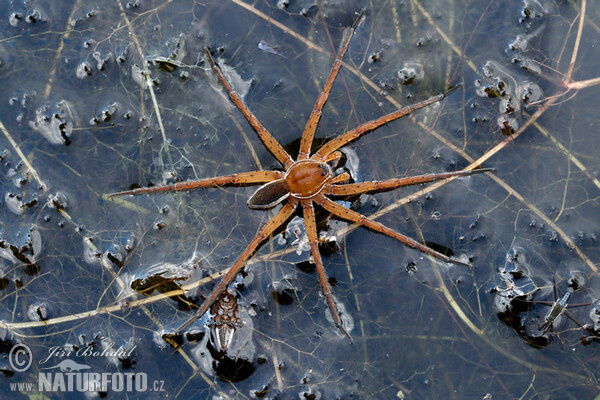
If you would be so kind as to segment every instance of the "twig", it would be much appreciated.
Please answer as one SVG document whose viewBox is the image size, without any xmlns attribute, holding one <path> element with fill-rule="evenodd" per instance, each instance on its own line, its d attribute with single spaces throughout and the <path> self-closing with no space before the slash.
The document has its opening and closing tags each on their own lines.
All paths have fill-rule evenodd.
<svg viewBox="0 0 600 400">
<path fill-rule="evenodd" d="M 578 53 L 585 17 L 587 0 L 582 0 L 580 13 L 579 14 L 579 22 L 578 29 L 575 42 L 573 49 L 572 56 L 567 73 L 565 77 L 565 82 L 570 82 Z"/>
<path fill-rule="evenodd" d="M 145 72 L 145 68 L 142 67 L 143 75 L 145 79 L 146 86 L 149 90 L 157 118 L 163 141 L 161 149 L 166 151 L 169 163 L 169 167 L 173 166 L 172 158 L 169 150 L 170 144 L 167 138 L 165 130 L 163 125 L 160 111 L 153 86 L 152 80 L 150 76 L 149 72 Z M 133 41 L 142 60 L 142 66 L 143 64 L 145 58 L 144 53 L 136 34 L 135 30 L 132 28 L 131 23 L 122 5 L 120 0 L 116 0 L 121 12 L 121 16 L 125 22 Z"/>
<path fill-rule="evenodd" d="M 38 183 L 43 191 L 47 190 L 47 186 L 42 180 L 37 172 L 30 163 L 8 131 L 0 120 L 0 129 L 4 135 L 10 143 L 17 154 L 34 178 Z"/>
<path fill-rule="evenodd" d="M 72 20 L 74 12 L 82 7 L 80 6 L 81 0 L 77 0 L 75 4 L 73 5 L 71 13 L 66 23 L 66 28 L 64 33 L 59 41 L 59 45 L 56 51 L 56 56 L 53 62 L 51 72 L 50 70 L 48 81 L 44 92 L 44 96 L 47 100 L 50 95 L 57 69 L 60 64 L 62 52 L 65 44 L 69 39 L 70 34 L 73 30 Z"/>
</svg>

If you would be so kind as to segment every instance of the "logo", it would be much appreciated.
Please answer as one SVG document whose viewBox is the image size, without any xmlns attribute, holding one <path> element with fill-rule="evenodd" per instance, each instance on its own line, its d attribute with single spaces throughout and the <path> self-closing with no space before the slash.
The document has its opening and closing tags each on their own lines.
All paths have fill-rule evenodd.
<svg viewBox="0 0 600 400">
<path fill-rule="evenodd" d="M 91 360 L 93 358 L 122 356 L 130 358 L 136 346 L 114 348 L 114 343 L 105 342 L 101 348 L 90 346 L 74 351 L 66 347 L 56 346 L 48 349 L 48 355 L 42 359 L 36 358 L 39 369 L 37 383 L 31 382 L 11 382 L 10 391 L 23 393 L 30 392 L 106 392 L 110 391 L 115 392 L 164 392 L 164 380 L 158 380 L 149 381 L 146 372 L 93 372 L 91 366 L 84 363 L 77 362 L 67 357 L 77 357 L 85 361 Z M 18 373 L 26 372 L 32 365 L 34 357 L 30 347 L 25 344 L 18 343 L 11 348 L 8 357 L 11 368 Z M 52 364 L 56 365 L 44 367 Z"/>
<path fill-rule="evenodd" d="M 19 343 L 12 347 L 9 353 L 9 363 L 11 367 L 16 372 L 24 372 L 28 370 L 31 365 L 33 360 L 32 355 L 31 349 L 27 345 Z"/>
</svg>

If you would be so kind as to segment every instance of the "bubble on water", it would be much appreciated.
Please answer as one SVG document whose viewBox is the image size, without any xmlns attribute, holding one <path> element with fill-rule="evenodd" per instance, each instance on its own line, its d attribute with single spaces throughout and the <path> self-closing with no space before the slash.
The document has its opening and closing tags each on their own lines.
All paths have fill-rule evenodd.
<svg viewBox="0 0 600 400">
<path fill-rule="evenodd" d="M 93 117 L 89 122 L 90 126 L 91 125 L 99 124 L 103 122 L 110 122 L 113 117 L 119 110 L 121 106 L 119 102 L 113 102 L 107 106 L 97 114 L 95 113 Z"/>
<path fill-rule="evenodd" d="M 135 362 L 133 358 L 136 354 L 136 349 L 138 344 L 136 338 L 130 338 L 126 341 L 119 344 L 115 343 L 115 338 L 103 337 L 99 341 L 99 350 L 103 355 L 107 361 L 117 367 L 121 367 L 125 370 L 130 369 Z"/>
<path fill-rule="evenodd" d="M 61 192 L 57 192 L 53 194 L 52 193 L 48 195 L 48 200 L 47 198 L 46 206 L 60 212 L 66 209 L 69 203 L 68 197 L 65 193 Z"/>
<path fill-rule="evenodd" d="M 502 133 L 507 136 L 511 135 L 517 131 L 519 126 L 517 119 L 511 116 L 505 114 L 498 117 L 497 121 L 497 125 Z"/>
<path fill-rule="evenodd" d="M 9 22 L 11 26 L 16 27 L 19 23 L 23 21 L 24 17 L 24 16 L 22 13 L 18 12 L 14 12 L 10 14 L 9 18 Z"/>
<path fill-rule="evenodd" d="M 575 290 L 576 290 L 584 286 L 586 282 L 586 279 L 584 275 L 581 271 L 577 270 L 574 270 L 569 273 L 568 285 L 571 287 Z"/>
<path fill-rule="evenodd" d="M 235 92 L 243 99 L 249 91 L 252 83 L 252 79 L 244 80 L 238 72 L 232 67 L 228 65 L 221 58 L 217 62 L 220 67 L 222 72 L 226 79 L 232 87 Z M 215 79 L 214 84 L 216 89 L 218 87 L 218 91 L 224 95 L 225 95 L 219 84 L 218 85 Z"/>
<path fill-rule="evenodd" d="M 501 98 L 499 106 L 499 111 L 504 114 L 506 113 L 506 114 L 520 111 L 520 102 L 511 95 L 506 95 Z"/>
<path fill-rule="evenodd" d="M 291 246 L 297 246 L 296 253 L 300 255 L 304 252 L 310 251 L 310 245 L 305 230 L 305 226 L 303 218 L 296 216 L 288 223 L 284 232 L 277 236 L 277 244 L 280 246 L 284 246 L 288 244 Z"/>
<path fill-rule="evenodd" d="M 76 70 L 76 74 L 77 78 L 82 79 L 83 79 L 92 75 L 92 68 L 89 62 L 88 61 L 84 61 L 78 65 Z"/>
<path fill-rule="evenodd" d="M 592 321 L 594 325 L 594 330 L 599 332 L 600 328 L 600 300 L 596 300 L 592 303 L 590 311 L 589 316 Z"/>
<path fill-rule="evenodd" d="M 21 200 L 21 197 L 11 192 L 5 194 L 5 203 L 8 209 L 12 212 L 17 215 L 21 215 L 24 211 L 24 208 L 22 207 L 23 203 Z"/>
<path fill-rule="evenodd" d="M 167 41 L 166 44 L 170 49 L 169 59 L 181 61 L 185 58 L 187 54 L 186 45 L 186 36 L 184 33 L 180 33 L 178 36 Z"/>
<path fill-rule="evenodd" d="M 541 67 L 540 67 L 539 63 L 538 63 L 531 59 L 527 58 L 523 58 L 521 61 L 521 68 L 526 71 L 532 72 L 536 75 L 541 75 L 542 73 Z"/>
<path fill-rule="evenodd" d="M 516 94 L 520 100 L 526 104 L 537 102 L 543 98 L 543 92 L 540 86 L 534 83 L 530 82 L 525 82 L 517 87 Z"/>
<path fill-rule="evenodd" d="M 93 242 L 93 237 L 85 237 L 83 240 L 83 258 L 85 262 L 91 265 L 98 265 L 98 266 L 102 265 L 102 252 L 97 248 Z"/>
<path fill-rule="evenodd" d="M 551 11 L 551 5 L 548 1 L 544 0 L 523 0 L 523 7 L 521 10 L 521 16 L 528 19 L 541 18 L 543 17 Z"/>
<path fill-rule="evenodd" d="M 29 257 L 31 262 L 34 262 L 39 256 L 39 255 L 42 250 L 42 240 L 41 235 L 38 228 L 34 225 L 29 228 L 28 239 L 29 245 L 30 243 L 31 256 Z"/>
<path fill-rule="evenodd" d="M 300 399 L 322 400 L 322 395 L 320 391 L 314 386 L 310 386 L 307 390 L 302 391 L 298 394 Z"/>
<path fill-rule="evenodd" d="M 103 263 L 106 265 L 112 265 L 118 268 L 122 268 L 124 265 L 124 261 L 126 257 L 124 248 L 119 244 L 115 244 L 113 249 L 109 251 L 105 251 L 103 254 Z"/>
<path fill-rule="evenodd" d="M 41 107 L 36 110 L 36 116 L 34 120 L 29 122 L 29 126 L 33 129 L 39 132 L 52 144 L 63 144 L 67 146 L 71 144 L 71 136 L 73 131 L 74 121 L 76 121 L 73 105 L 69 102 L 65 100 L 61 100 L 51 107 L 47 105 Z"/>
<path fill-rule="evenodd" d="M 475 85 L 477 88 L 477 94 L 481 97 L 501 97 L 507 94 L 513 94 L 517 86 L 517 80 L 498 63 L 492 60 L 488 60 L 482 68 L 483 73 L 485 77 L 484 79 L 475 81 Z"/>
<path fill-rule="evenodd" d="M 146 73 L 138 64 L 134 64 L 131 68 L 131 75 L 133 80 L 140 85 L 140 86 L 145 87 L 146 78 L 145 77 Z"/>
<path fill-rule="evenodd" d="M 27 210 L 34 207 L 38 205 L 38 199 L 37 194 L 35 194 L 27 200 L 23 199 L 22 195 L 16 194 L 12 192 L 8 192 L 5 196 L 5 202 L 8 209 L 12 212 L 17 215 L 21 215 Z"/>
<path fill-rule="evenodd" d="M 517 35 L 517 37 L 512 41 L 508 44 L 509 49 L 513 51 L 523 51 L 527 48 L 528 44 L 528 40 L 527 36 L 523 35 Z"/>
<path fill-rule="evenodd" d="M 401 69 L 398 70 L 397 75 L 400 81 L 403 85 L 407 85 L 411 83 L 416 80 L 422 80 L 425 75 L 424 70 L 422 64 L 414 62 L 406 62 Z"/>
<path fill-rule="evenodd" d="M 32 24 L 34 23 L 41 22 L 45 22 L 49 19 L 44 11 L 37 8 L 36 8 L 32 10 L 31 10 L 25 18 L 25 22 Z"/>
<path fill-rule="evenodd" d="M 354 326 L 354 320 L 352 316 L 347 311 L 345 304 L 337 300 L 336 296 L 332 295 L 335 305 L 340 317 L 342 324 L 343 328 L 349 333 L 353 330 Z M 345 337 L 345 335 L 336 327 L 331 311 L 329 307 L 327 307 L 325 312 L 326 320 L 330 323 L 332 328 L 339 337 Z M 320 291 L 320 295 L 324 297 L 323 293 Z"/>
<path fill-rule="evenodd" d="M 42 321 L 46 320 L 52 316 L 52 309 L 53 307 L 46 302 L 41 302 L 39 303 L 30 304 L 27 313 L 28 318 L 32 321 Z"/>
<path fill-rule="evenodd" d="M 112 53 L 108 53 L 104 58 L 102 55 L 99 51 L 97 51 L 92 54 L 92 56 L 97 62 L 96 66 L 99 71 L 104 71 L 108 62 L 109 62 L 113 59 Z"/>
<path fill-rule="evenodd" d="M 134 1 L 129 1 L 126 3 L 126 7 L 127 9 L 136 8 L 140 7 L 141 3 L 141 0 L 132 0 Z"/>
<path fill-rule="evenodd" d="M 354 181 L 357 181 L 359 177 L 359 173 L 360 159 L 356 151 L 348 146 L 341 148 L 340 151 L 346 156 L 346 161 L 344 165 L 344 169 L 346 169 Z"/>
</svg>

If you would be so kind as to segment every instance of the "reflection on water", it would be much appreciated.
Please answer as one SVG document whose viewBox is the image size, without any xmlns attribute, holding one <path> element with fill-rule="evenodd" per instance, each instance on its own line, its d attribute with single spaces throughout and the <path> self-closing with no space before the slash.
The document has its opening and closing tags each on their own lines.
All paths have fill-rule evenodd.
<svg viewBox="0 0 600 400">
<path fill-rule="evenodd" d="M 426 1 L 282 1 L 245 3 L 238 0 L 205 2 L 121 1 L 103 3 L 83 0 L 11 3 L 0 10 L 0 187 L 5 206 L 0 213 L 0 318 L 11 326 L 2 328 L 1 349 L 6 355 L 16 342 L 26 342 L 40 360 L 51 347 L 137 347 L 127 359 L 73 359 L 97 372 L 134 371 L 148 373 L 148 379 L 164 379 L 168 396 L 211 398 L 449 398 L 590 398 L 597 394 L 598 317 L 599 151 L 596 136 L 598 15 L 588 1 L 579 42 L 576 38 L 584 2 L 524 1 L 479 3 Z M 325 266 L 354 340 L 352 345 L 333 328 L 307 248 L 302 220 L 297 218 L 256 254 L 235 284 L 240 319 L 211 340 L 209 318 L 196 321 L 182 337 L 164 336 L 189 318 L 216 281 L 214 275 L 233 263 L 272 212 L 251 210 L 245 205 L 254 188 L 227 188 L 109 200 L 104 193 L 278 166 L 228 99 L 203 61 L 204 48 L 209 45 L 248 106 L 282 144 L 297 142 L 332 64 L 343 30 L 364 7 L 367 17 L 354 38 L 316 134 L 320 143 L 364 122 L 423 99 L 461 82 L 464 86 L 441 103 L 383 127 L 344 149 L 343 168 L 356 182 L 461 169 L 482 155 L 495 174 L 460 178 L 440 187 L 414 187 L 355 199 L 345 204 L 403 233 L 473 260 L 474 269 L 437 263 L 391 239 L 319 216 Z M 2 365 L 6 383 L 37 381 L 37 369 L 17 374 L 6 361 Z"/>
</svg>

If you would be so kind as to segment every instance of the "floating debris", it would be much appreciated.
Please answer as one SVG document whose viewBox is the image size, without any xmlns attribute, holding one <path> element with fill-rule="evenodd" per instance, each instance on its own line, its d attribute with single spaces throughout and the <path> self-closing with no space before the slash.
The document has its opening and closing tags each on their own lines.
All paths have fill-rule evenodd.
<svg viewBox="0 0 600 400">
<path fill-rule="evenodd" d="M 268 53 L 275 54 L 284 58 L 288 58 L 285 56 L 279 51 L 277 46 L 272 45 L 267 42 L 263 40 L 261 40 L 258 45 L 259 49 Z"/>
</svg>

